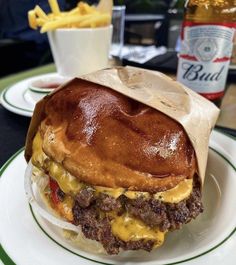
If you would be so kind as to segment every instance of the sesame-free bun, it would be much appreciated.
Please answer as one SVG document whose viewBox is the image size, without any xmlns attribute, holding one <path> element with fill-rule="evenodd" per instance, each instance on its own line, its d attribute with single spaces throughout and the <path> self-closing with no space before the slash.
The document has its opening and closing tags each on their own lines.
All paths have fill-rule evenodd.
<svg viewBox="0 0 236 265">
<path fill-rule="evenodd" d="M 182 126 L 171 118 L 156 110 L 103 86 L 76 78 L 39 102 L 36 106 L 27 136 L 25 156 L 28 162 L 32 155 L 32 141 L 37 131 L 39 131 L 43 140 L 43 150 L 51 159 L 62 164 L 67 171 L 82 181 L 91 185 L 110 187 L 122 187 L 132 190 L 154 192 L 166 190 L 174 187 L 181 181 L 187 178 L 192 178 L 196 171 L 196 160 L 194 150 Z"/>
</svg>

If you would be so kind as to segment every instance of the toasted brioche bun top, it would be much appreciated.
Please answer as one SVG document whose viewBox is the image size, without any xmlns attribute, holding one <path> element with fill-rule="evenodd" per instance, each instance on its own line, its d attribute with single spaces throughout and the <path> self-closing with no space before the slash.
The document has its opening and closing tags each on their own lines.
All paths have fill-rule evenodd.
<svg viewBox="0 0 236 265">
<path fill-rule="evenodd" d="M 120 187 L 132 190 L 154 192 L 163 191 L 174 187 L 181 181 L 187 178 L 192 178 L 196 171 L 196 160 L 194 150 L 182 126 L 166 115 L 154 109 L 103 86 L 79 79 L 75 79 L 45 98 L 37 104 L 33 116 L 27 137 L 25 156 L 28 162 L 32 155 L 32 140 L 38 130 L 43 140 L 43 151 L 53 160 L 61 163 L 68 172 L 88 184 L 115 188 Z"/>
</svg>

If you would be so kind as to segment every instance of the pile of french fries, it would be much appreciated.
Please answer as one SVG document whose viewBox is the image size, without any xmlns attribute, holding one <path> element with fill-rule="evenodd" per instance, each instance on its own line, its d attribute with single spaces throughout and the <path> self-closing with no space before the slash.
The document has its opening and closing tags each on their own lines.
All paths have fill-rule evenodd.
<svg viewBox="0 0 236 265">
<path fill-rule="evenodd" d="M 57 0 L 48 0 L 52 13 L 47 14 L 37 5 L 33 10 L 28 11 L 28 18 L 30 27 L 33 29 L 41 28 L 40 32 L 43 33 L 54 30 L 60 28 L 91 28 L 107 26 L 111 23 L 111 13 L 113 2 L 112 0 L 101 0 L 97 7 L 91 6 L 83 2 L 79 2 L 77 6 L 70 11 L 66 12 L 61 12 L 58 4 Z"/>
</svg>

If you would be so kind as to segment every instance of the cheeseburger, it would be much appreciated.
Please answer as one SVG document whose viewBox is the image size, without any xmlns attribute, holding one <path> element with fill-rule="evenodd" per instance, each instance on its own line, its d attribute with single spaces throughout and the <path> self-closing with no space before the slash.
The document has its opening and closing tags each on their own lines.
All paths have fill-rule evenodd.
<svg viewBox="0 0 236 265">
<path fill-rule="evenodd" d="M 48 206 L 54 210 L 62 219 L 80 227 L 85 238 L 99 242 L 108 254 L 117 254 L 122 250 L 142 250 L 150 251 L 162 245 L 167 232 L 179 229 L 185 224 L 196 218 L 203 210 L 201 199 L 201 187 L 198 172 L 195 151 L 182 125 L 159 111 L 125 96 L 104 86 L 80 79 L 75 79 L 45 98 L 37 105 L 31 123 L 27 138 L 25 158 L 33 164 L 32 174 L 44 179 L 44 184 L 41 190 L 48 202 Z"/>
</svg>

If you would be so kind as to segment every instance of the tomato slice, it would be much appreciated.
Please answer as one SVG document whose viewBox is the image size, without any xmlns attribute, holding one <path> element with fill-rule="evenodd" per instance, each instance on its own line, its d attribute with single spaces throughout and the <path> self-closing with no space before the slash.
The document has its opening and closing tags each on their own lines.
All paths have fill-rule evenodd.
<svg viewBox="0 0 236 265">
<path fill-rule="evenodd" d="M 51 194 L 50 194 L 52 202 L 56 205 L 60 202 L 60 201 L 57 194 L 59 189 L 59 186 L 57 182 L 51 178 L 50 177 L 49 185 L 51 190 Z"/>
</svg>

